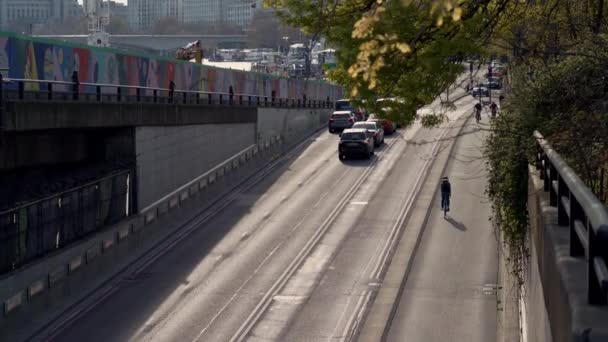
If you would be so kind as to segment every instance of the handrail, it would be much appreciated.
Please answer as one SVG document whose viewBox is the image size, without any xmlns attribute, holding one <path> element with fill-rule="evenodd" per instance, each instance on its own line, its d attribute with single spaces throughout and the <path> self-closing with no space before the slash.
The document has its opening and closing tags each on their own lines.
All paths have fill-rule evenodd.
<svg viewBox="0 0 608 342">
<path fill-rule="evenodd" d="M 570 255 L 574 257 L 585 257 L 587 262 L 588 300 L 590 304 L 608 305 L 608 274 L 606 265 L 608 258 L 608 209 L 592 192 L 574 171 L 551 146 L 538 131 L 534 131 L 534 137 L 537 143 L 536 167 L 541 171 L 541 177 L 544 181 L 544 191 L 550 192 L 550 206 L 557 206 L 558 214 L 558 225 L 570 227 Z"/>
<path fill-rule="evenodd" d="M 55 198 L 60 197 L 68 193 L 74 192 L 96 184 L 109 179 L 125 174 L 130 174 L 131 170 L 123 170 L 111 173 L 105 176 L 62 191 L 55 193 L 36 199 L 32 201 L 22 203 L 16 206 L 5 209 L 0 211 L 0 215 L 4 215 L 21 209 L 27 207 Z"/>
<path fill-rule="evenodd" d="M 113 84 L 100 83 L 79 82 L 78 85 L 83 86 L 97 87 L 110 88 L 137 89 L 168 92 L 172 90 L 167 88 L 140 86 Z M 173 89 L 174 93 L 183 93 L 207 95 L 217 95 L 238 97 L 267 98 L 272 99 L 272 96 L 266 95 L 260 95 L 241 93 L 211 92 L 181 89 Z M 73 86 L 77 84 L 69 81 L 47 80 L 16 78 L 3 78 L 1 83 L 11 83 L 18 82 L 44 84 L 52 84 Z M 279 97 L 274 96 L 274 100 L 301 100 L 301 98 Z M 308 101 L 327 102 L 327 99 L 314 99 L 305 99 Z"/>
</svg>

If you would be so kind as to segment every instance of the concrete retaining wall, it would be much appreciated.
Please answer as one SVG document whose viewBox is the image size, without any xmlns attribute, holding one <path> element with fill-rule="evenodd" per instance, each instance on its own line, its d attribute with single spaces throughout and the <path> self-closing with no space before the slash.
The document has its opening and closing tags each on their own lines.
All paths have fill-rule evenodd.
<svg viewBox="0 0 608 342">
<path fill-rule="evenodd" d="M 154 202 L 197 177 L 246 148 L 255 144 L 255 123 L 244 123 L 242 124 L 199 125 L 172 127 L 137 127 L 135 131 L 138 190 L 138 206 L 141 211 Z"/>
<path fill-rule="evenodd" d="M 174 168 L 184 168 L 182 162 L 193 163 L 192 156 L 198 153 L 191 140 L 200 132 L 200 137 L 193 140 L 216 146 L 228 138 L 237 140 L 227 148 L 234 149 L 255 139 L 255 129 L 259 132 L 257 142 L 246 147 L 237 153 L 159 199 L 141 213 L 54 254 L 0 278 L 0 331 L 12 341 L 18 341 L 28 337 L 32 330 L 44 326 L 50 317 L 54 317 L 88 296 L 91 290 L 103 284 L 120 272 L 136 264 L 138 258 L 173 234 L 202 210 L 218 203 L 247 179 L 266 167 L 297 142 L 301 141 L 326 125 L 330 110 L 285 110 L 275 114 L 263 108 L 257 128 L 249 124 L 231 125 L 228 131 L 222 129 L 229 126 L 223 125 L 215 130 L 221 132 L 221 139 L 201 127 L 190 128 L 193 136 L 189 138 L 176 128 L 142 128 L 138 134 L 139 142 L 138 161 L 142 163 L 154 163 L 156 158 L 148 157 L 163 155 L 176 164 Z M 161 166 L 147 164 L 157 172 L 143 171 L 143 178 L 148 177 L 149 186 L 157 186 L 151 175 L 173 177 L 171 173 L 165 174 Z M 187 151 L 177 147 L 181 144 L 189 146 Z M 161 151 L 164 145 L 174 147 Z M 146 146 L 142 145 L 146 138 L 148 142 Z M 156 197 L 153 188 L 151 196 Z M 184 173 L 179 177 L 189 177 Z M 220 153 L 229 153 L 224 149 Z M 288 141 L 282 138 L 288 136 Z"/>
<path fill-rule="evenodd" d="M 327 124 L 329 117 L 332 113 L 332 109 L 296 109 L 274 108 L 258 108 L 257 135 L 258 140 L 264 140 L 273 135 L 281 135 L 284 139 L 285 143 L 288 145 L 298 142 L 313 131 Z"/>
<path fill-rule="evenodd" d="M 528 341 L 554 341 L 559 342 L 574 341 L 587 342 L 608 341 L 608 306 L 592 306 L 587 304 L 587 283 L 586 260 L 570 256 L 570 232 L 568 227 L 557 225 L 557 208 L 549 206 L 549 195 L 543 191 L 543 184 L 534 168 L 530 167 L 528 207 L 530 218 L 530 256 L 526 270 L 526 277 L 523 288 L 524 310 L 523 332 Z"/>
</svg>

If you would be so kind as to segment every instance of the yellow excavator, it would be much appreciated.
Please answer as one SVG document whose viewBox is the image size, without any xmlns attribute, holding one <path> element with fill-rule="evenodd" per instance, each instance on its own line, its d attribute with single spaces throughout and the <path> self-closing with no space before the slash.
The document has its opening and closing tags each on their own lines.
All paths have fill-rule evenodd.
<svg viewBox="0 0 608 342">
<path fill-rule="evenodd" d="M 201 64 L 203 59 L 203 51 L 201 41 L 197 39 L 197 41 L 192 42 L 183 47 L 181 47 L 176 50 L 175 57 L 177 59 L 191 61 L 189 60 L 195 59 L 196 63 Z"/>
</svg>

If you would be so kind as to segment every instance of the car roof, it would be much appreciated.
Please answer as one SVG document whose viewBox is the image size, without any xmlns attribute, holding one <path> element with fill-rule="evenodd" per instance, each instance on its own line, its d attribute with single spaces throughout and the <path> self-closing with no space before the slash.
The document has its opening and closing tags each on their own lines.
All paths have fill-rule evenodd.
<svg viewBox="0 0 608 342">
<path fill-rule="evenodd" d="M 349 114 L 353 113 L 349 110 L 345 110 L 347 111 L 341 110 L 343 111 L 335 111 L 331 114 L 333 115 L 334 114 Z"/>
<path fill-rule="evenodd" d="M 365 133 L 368 131 L 364 128 L 349 128 L 344 130 L 343 133 Z"/>
</svg>

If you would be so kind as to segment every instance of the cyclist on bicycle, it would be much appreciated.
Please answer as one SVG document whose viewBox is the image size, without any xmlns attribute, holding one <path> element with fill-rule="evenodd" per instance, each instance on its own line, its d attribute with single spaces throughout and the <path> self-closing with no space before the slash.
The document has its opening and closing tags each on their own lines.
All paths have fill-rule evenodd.
<svg viewBox="0 0 608 342">
<path fill-rule="evenodd" d="M 449 212 L 450 203 L 451 189 L 451 185 L 449 181 L 447 176 L 443 178 L 441 184 L 441 195 L 442 197 L 441 202 L 441 206 L 442 210 L 444 209 Z"/>
<path fill-rule="evenodd" d="M 490 106 L 491 112 L 491 114 L 493 118 L 496 117 L 497 112 L 498 108 L 497 104 L 494 102 L 492 102 Z"/>
<path fill-rule="evenodd" d="M 475 104 L 474 108 L 476 121 L 479 123 L 479 122 L 481 119 L 481 114 L 482 106 L 479 102 Z"/>
</svg>

